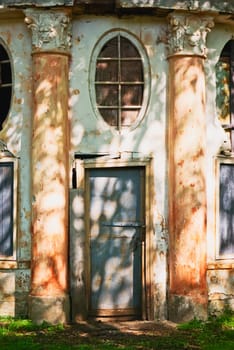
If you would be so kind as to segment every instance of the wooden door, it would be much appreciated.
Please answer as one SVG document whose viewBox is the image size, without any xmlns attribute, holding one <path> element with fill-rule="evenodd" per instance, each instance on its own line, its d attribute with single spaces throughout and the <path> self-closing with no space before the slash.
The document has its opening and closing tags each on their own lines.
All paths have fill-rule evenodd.
<svg viewBox="0 0 234 350">
<path fill-rule="evenodd" d="M 127 168 L 111 168 L 93 169 L 89 171 L 89 196 L 90 210 L 89 217 L 90 239 L 90 302 L 89 309 L 91 315 L 105 317 L 116 317 L 123 316 L 126 318 L 133 318 L 137 319 L 141 318 L 142 312 L 142 256 L 143 252 L 142 245 L 144 238 L 144 169 L 141 167 L 129 167 Z"/>
</svg>

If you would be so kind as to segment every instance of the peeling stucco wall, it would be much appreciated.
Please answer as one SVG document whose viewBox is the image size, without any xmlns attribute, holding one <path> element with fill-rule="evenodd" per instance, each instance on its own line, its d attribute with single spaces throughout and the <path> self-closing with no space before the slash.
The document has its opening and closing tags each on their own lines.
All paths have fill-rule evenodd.
<svg viewBox="0 0 234 350">
<path fill-rule="evenodd" d="M 166 19 L 143 16 L 108 17 L 86 16 L 73 17 L 73 31 L 70 72 L 70 109 L 69 113 L 70 123 L 71 145 L 69 157 L 71 175 L 74 152 L 83 153 L 133 154 L 142 157 L 151 157 L 153 178 L 152 183 L 153 243 L 153 277 L 154 317 L 161 320 L 167 318 L 167 301 L 168 279 L 167 263 L 168 245 L 168 206 L 167 143 L 168 107 L 167 101 L 168 75 L 168 64 L 165 40 L 167 24 Z M 0 22 L 0 38 L 9 48 L 13 63 L 14 89 L 11 111 L 0 134 L 0 139 L 7 143 L 9 150 L 17 156 L 19 165 L 18 178 L 18 206 L 17 241 L 16 245 L 17 261 L 12 265 L 0 260 L 0 315 L 27 315 L 27 298 L 30 288 L 31 230 L 31 157 L 32 107 L 32 80 L 31 35 L 23 21 L 23 17 L 7 20 L 5 16 Z M 89 71 L 93 50 L 98 40 L 113 28 L 120 28 L 134 35 L 141 43 L 147 53 L 150 69 L 150 96 L 145 116 L 136 128 L 120 134 L 111 128 L 95 115 L 90 98 Z M 207 148 L 206 167 L 207 183 L 207 260 L 208 266 L 207 277 L 209 309 L 211 313 L 220 311 L 226 304 L 233 308 L 233 260 L 217 264 L 215 253 L 215 213 L 214 209 L 216 181 L 214 173 L 214 160 L 224 139 L 224 134 L 216 116 L 215 97 L 215 75 L 214 68 L 224 44 L 234 36 L 234 25 L 216 24 L 209 34 L 207 40 L 208 55 L 205 63 L 206 85 Z M 85 198 L 82 185 L 80 189 L 70 189 L 70 291 L 77 305 L 78 314 L 72 316 L 78 319 L 83 317 L 87 306 L 83 302 L 87 293 L 84 279 L 85 267 Z M 185 299 L 178 298 L 178 308 L 183 310 Z"/>
<path fill-rule="evenodd" d="M 227 268 L 227 266 L 213 266 L 211 265 L 208 271 L 207 276 L 207 280 L 209 288 L 209 292 L 208 296 L 209 300 L 209 314 L 217 314 L 222 312 L 225 308 L 234 310 L 234 263 Z"/>
<path fill-rule="evenodd" d="M 91 153 L 106 152 L 112 154 L 120 152 L 133 152 L 153 157 L 154 188 L 155 194 L 153 210 L 154 214 L 155 252 L 153 289 L 154 287 L 155 318 L 163 319 L 167 313 L 167 257 L 168 241 L 167 182 L 167 155 L 166 144 L 167 106 L 166 102 L 168 66 L 165 42 L 166 22 L 153 20 L 146 17 L 131 17 L 131 26 L 128 18 L 119 19 L 112 17 L 100 18 L 89 16 L 84 16 L 73 22 L 73 58 L 71 68 L 71 134 L 72 148 L 71 152 L 84 152 Z M 113 28 L 121 28 L 134 34 L 144 45 L 148 56 L 151 69 L 151 93 L 146 115 L 137 128 L 121 135 L 111 130 L 102 120 L 98 119 L 93 110 L 89 96 L 86 92 L 89 90 L 89 76 L 90 60 L 94 46 L 101 36 Z M 215 213 L 214 208 L 216 187 L 214 160 L 225 138 L 223 130 L 217 118 L 215 102 L 216 91 L 215 84 L 215 66 L 225 42 L 231 39 L 234 29 L 231 25 L 216 24 L 215 28 L 209 33 L 207 41 L 208 54 L 205 63 L 205 72 L 207 89 L 206 93 L 207 137 L 206 146 L 207 153 L 206 157 L 207 191 L 207 262 L 215 261 Z M 208 296 L 210 302 L 213 297 L 214 287 L 208 277 Z M 224 289 L 229 282 L 229 275 L 224 273 L 223 278 L 219 280 Z M 226 294 L 233 298 L 229 288 Z M 183 300 L 179 301 L 181 310 L 183 308 Z"/>
<path fill-rule="evenodd" d="M 27 297 L 30 287 L 30 271 L 31 245 L 31 200 L 30 196 L 31 176 L 31 115 L 32 100 L 31 89 L 31 78 L 32 74 L 31 55 L 31 39 L 29 34 L 22 19 L 16 20 L 1 20 L 0 29 L 0 40 L 7 45 L 12 60 L 13 76 L 13 85 L 14 87 L 10 112 L 3 126 L 3 130 L 0 133 L 0 139 L 6 143 L 9 149 L 18 158 L 18 179 L 17 202 L 17 239 L 14 246 L 16 254 L 16 260 L 12 269 L 7 261 L 0 260 L 0 314 L 21 315 L 27 315 Z"/>
<path fill-rule="evenodd" d="M 141 157 L 152 157 L 154 191 L 157 197 L 151 198 L 152 205 L 154 232 L 154 246 L 155 252 L 153 272 L 154 278 L 153 284 L 155 307 L 155 317 L 161 319 L 166 318 L 166 310 L 167 254 L 167 185 L 165 180 L 166 172 L 166 100 L 167 66 L 165 45 L 160 42 L 161 35 L 165 30 L 165 23 L 143 17 L 133 17 L 130 24 L 129 18 L 119 19 L 114 17 L 100 18 L 90 16 L 88 17 L 81 17 L 73 23 L 73 42 L 71 72 L 71 97 L 70 101 L 71 111 L 71 136 L 72 148 L 71 152 L 90 153 L 105 153 L 114 154 L 118 153 L 137 154 Z M 120 28 L 131 33 L 141 42 L 148 56 L 150 69 L 150 90 L 148 107 L 144 117 L 137 127 L 122 134 L 111 128 L 99 117 L 95 115 L 88 92 L 90 92 L 89 79 L 90 60 L 96 43 L 102 36 L 113 28 Z"/>
</svg>

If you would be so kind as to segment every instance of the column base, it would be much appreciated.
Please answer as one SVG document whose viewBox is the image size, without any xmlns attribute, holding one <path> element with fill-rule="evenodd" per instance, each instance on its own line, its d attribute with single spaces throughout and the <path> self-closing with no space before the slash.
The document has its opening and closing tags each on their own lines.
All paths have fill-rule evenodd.
<svg viewBox="0 0 234 350">
<path fill-rule="evenodd" d="M 70 318 L 70 299 L 68 295 L 52 296 L 35 296 L 29 295 L 29 316 L 32 321 L 37 324 L 40 324 L 44 322 L 47 322 L 51 324 L 64 324 L 69 322 Z"/>
<path fill-rule="evenodd" d="M 170 320 L 177 323 L 183 322 L 187 322 L 195 318 L 198 319 L 202 320 L 206 320 L 207 318 L 207 302 L 203 303 L 200 303 L 194 300 L 191 296 L 171 295 L 169 298 L 169 313 L 168 311 L 169 316 L 169 320 Z"/>
</svg>

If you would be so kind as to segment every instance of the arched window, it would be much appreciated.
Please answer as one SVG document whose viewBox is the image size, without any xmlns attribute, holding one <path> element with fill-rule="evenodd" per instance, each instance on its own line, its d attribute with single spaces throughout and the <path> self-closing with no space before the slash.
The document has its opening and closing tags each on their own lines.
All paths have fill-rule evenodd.
<svg viewBox="0 0 234 350">
<path fill-rule="evenodd" d="M 119 31 L 110 33 L 99 42 L 95 49 L 93 54 L 91 71 L 93 75 L 91 78 L 91 83 L 93 86 L 93 103 L 97 113 L 102 116 L 105 122 L 119 131 L 134 125 L 139 121 L 144 114 L 147 102 L 146 89 L 148 78 L 148 69 L 147 60 L 144 51 L 137 40 L 125 32 Z"/>
<path fill-rule="evenodd" d="M 0 99 L 1 103 L 0 110 L 0 130 L 2 129 L 2 125 L 6 118 L 9 112 L 11 102 L 12 92 L 12 71 L 10 59 L 6 49 L 0 41 Z"/>
<path fill-rule="evenodd" d="M 224 47 L 221 53 L 220 58 L 216 66 L 216 102 L 218 117 L 220 121 L 222 126 L 226 132 L 230 141 L 232 152 L 234 152 L 234 40 L 230 40 Z"/>
</svg>

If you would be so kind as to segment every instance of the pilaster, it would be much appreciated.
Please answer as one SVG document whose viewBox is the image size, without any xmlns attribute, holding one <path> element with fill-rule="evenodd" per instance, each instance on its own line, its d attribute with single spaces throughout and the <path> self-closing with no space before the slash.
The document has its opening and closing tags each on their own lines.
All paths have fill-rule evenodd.
<svg viewBox="0 0 234 350">
<path fill-rule="evenodd" d="M 69 149 L 68 140 L 68 81 L 70 46 L 70 19 L 67 13 L 60 11 L 53 11 L 34 9 L 25 10 L 26 17 L 25 22 L 32 31 L 33 82 L 34 99 L 32 145 L 32 264 L 31 268 L 32 272 L 29 312 L 32 320 L 37 323 L 45 321 L 52 323 L 63 323 L 67 321 L 69 316 L 68 277 L 68 156 Z"/>
<path fill-rule="evenodd" d="M 168 29 L 169 29 L 168 52 L 168 57 L 181 55 L 194 56 L 200 56 L 205 58 L 207 49 L 206 46 L 206 38 L 211 29 L 215 25 L 211 17 L 202 17 L 198 15 L 193 15 L 181 14 L 176 13 L 169 15 L 168 20 L 169 24 Z"/>
<path fill-rule="evenodd" d="M 43 52 L 50 51 L 63 53 L 69 54 L 70 50 L 71 42 L 71 25 L 70 18 L 67 12 L 63 12 L 55 11 L 29 9 L 25 11 L 25 22 L 31 30 L 32 34 L 32 46 L 34 51 L 39 52 Z"/>
<path fill-rule="evenodd" d="M 205 319 L 207 312 L 206 261 L 206 132 L 205 87 L 204 59 L 206 55 L 206 37 L 213 25 L 212 19 L 198 15 L 172 14 L 169 18 L 169 99 L 170 103 L 169 110 L 169 138 L 168 142 L 169 154 L 169 181 L 170 185 L 169 204 L 169 228 L 170 234 L 169 257 L 169 318 L 174 321 L 185 321 L 196 317 Z"/>
</svg>

